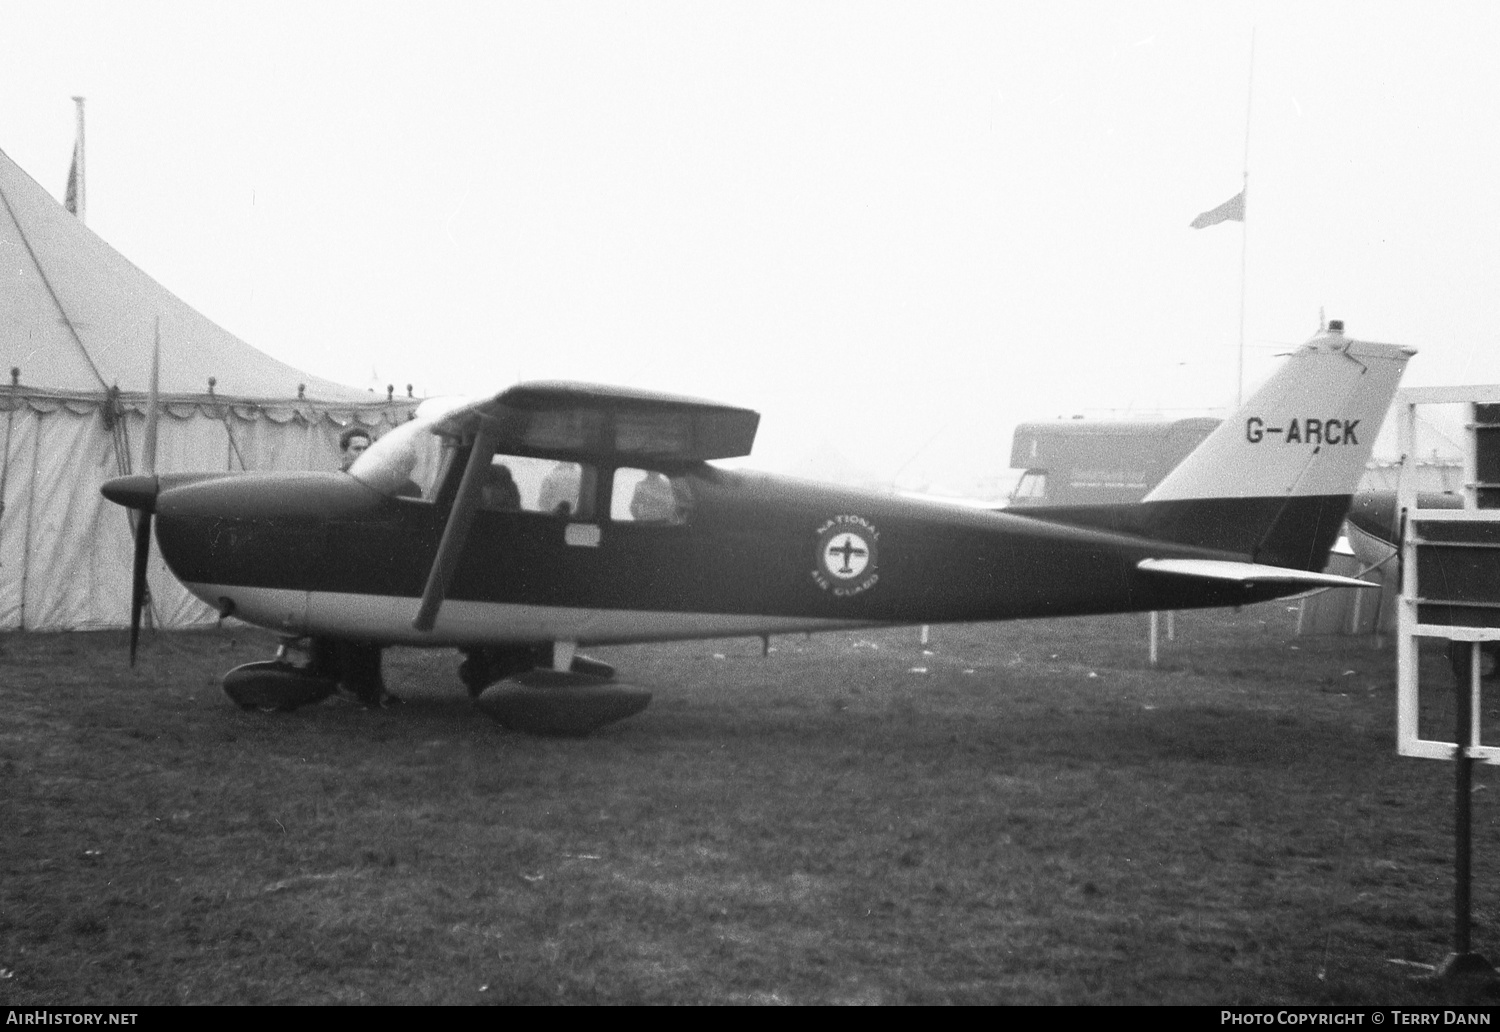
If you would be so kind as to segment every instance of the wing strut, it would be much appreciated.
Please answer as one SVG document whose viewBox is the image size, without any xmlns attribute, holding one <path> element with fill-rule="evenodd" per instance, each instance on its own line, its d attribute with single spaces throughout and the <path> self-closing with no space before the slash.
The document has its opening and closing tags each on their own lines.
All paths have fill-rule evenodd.
<svg viewBox="0 0 1500 1032">
<path fill-rule="evenodd" d="M 431 631 L 457 568 L 457 563 L 465 543 L 480 496 L 488 466 L 497 443 L 498 433 L 493 421 L 485 420 L 480 423 L 431 571 L 428 577 L 417 613 L 412 622 L 414 629 L 423 632 Z"/>
</svg>

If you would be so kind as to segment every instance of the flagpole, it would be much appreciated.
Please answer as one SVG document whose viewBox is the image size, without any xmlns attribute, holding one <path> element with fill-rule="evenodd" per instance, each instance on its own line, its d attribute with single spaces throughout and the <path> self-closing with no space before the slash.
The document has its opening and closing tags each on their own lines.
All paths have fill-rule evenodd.
<svg viewBox="0 0 1500 1032">
<path fill-rule="evenodd" d="M 1249 80 L 1247 86 L 1247 108 L 1245 141 L 1242 177 L 1242 236 L 1239 344 L 1236 403 L 1237 407 L 1243 403 L 1246 300 L 1248 217 L 1248 175 L 1250 144 L 1251 110 L 1253 102 L 1253 84 L 1255 31 L 1252 26 Z"/>
<path fill-rule="evenodd" d="M 145 474 L 153 476 L 156 472 L 156 458 L 159 427 L 159 375 L 161 344 L 161 319 L 158 313 L 156 320 L 155 334 L 148 391 L 145 434 L 142 449 L 142 467 Z"/>
<path fill-rule="evenodd" d="M 80 222 L 86 223 L 85 126 L 84 108 L 85 100 L 84 96 L 73 96 L 72 98 L 76 105 L 77 123 L 75 151 L 76 169 L 76 215 Z"/>
</svg>

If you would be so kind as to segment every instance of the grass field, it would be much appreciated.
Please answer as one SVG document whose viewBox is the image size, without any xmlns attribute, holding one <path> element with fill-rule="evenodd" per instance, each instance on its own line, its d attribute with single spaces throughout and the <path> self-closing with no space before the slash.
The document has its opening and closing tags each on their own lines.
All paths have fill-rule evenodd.
<svg viewBox="0 0 1500 1032">
<path fill-rule="evenodd" d="M 540 740 L 509 733 L 477 713 L 456 680 L 454 653 L 389 652 L 388 681 L 409 705 L 373 713 L 335 700 L 292 714 L 242 713 L 217 688 L 225 668 L 271 655 L 274 638 L 248 629 L 148 636 L 139 666 L 129 670 L 121 633 L 0 636 L 0 1004 L 443 1003 L 1468 1003 L 1461 989 L 1424 987 L 1410 977 L 1449 952 L 1452 918 L 1452 765 L 1395 757 L 1393 652 L 1366 639 L 1295 638 L 1286 604 L 1230 612 L 1181 614 L 1159 669 L 1146 667 L 1145 616 L 936 628 L 925 653 L 915 630 L 775 638 L 768 658 L 757 639 L 590 650 L 657 694 L 646 713 L 583 740 Z M 1475 769 L 1475 948 L 1500 960 L 1500 861 L 1492 774 Z"/>
</svg>

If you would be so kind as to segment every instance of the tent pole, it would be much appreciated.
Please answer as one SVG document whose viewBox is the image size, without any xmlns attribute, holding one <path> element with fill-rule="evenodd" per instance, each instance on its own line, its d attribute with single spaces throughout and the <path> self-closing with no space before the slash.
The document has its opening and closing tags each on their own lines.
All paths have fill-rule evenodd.
<svg viewBox="0 0 1500 1032">
<path fill-rule="evenodd" d="M 40 463 L 40 444 L 42 436 L 43 413 L 37 412 L 36 417 L 36 426 L 33 441 L 33 457 L 30 471 L 31 475 L 27 493 L 24 548 L 21 576 L 20 624 L 18 629 L 27 630 L 27 606 L 30 568 L 34 558 L 33 549 L 33 518 L 36 508 L 38 470 Z"/>
</svg>

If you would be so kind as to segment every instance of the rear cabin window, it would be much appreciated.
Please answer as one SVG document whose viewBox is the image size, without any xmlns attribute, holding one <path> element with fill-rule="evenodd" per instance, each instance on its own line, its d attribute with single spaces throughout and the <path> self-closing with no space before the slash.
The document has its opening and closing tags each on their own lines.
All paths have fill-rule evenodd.
<svg viewBox="0 0 1500 1032">
<path fill-rule="evenodd" d="M 691 491 L 685 476 L 668 476 L 660 472 L 633 468 L 617 468 L 614 473 L 611 494 L 611 519 L 618 522 L 632 522 L 645 524 L 678 525 L 686 522 L 692 503 Z"/>
</svg>

